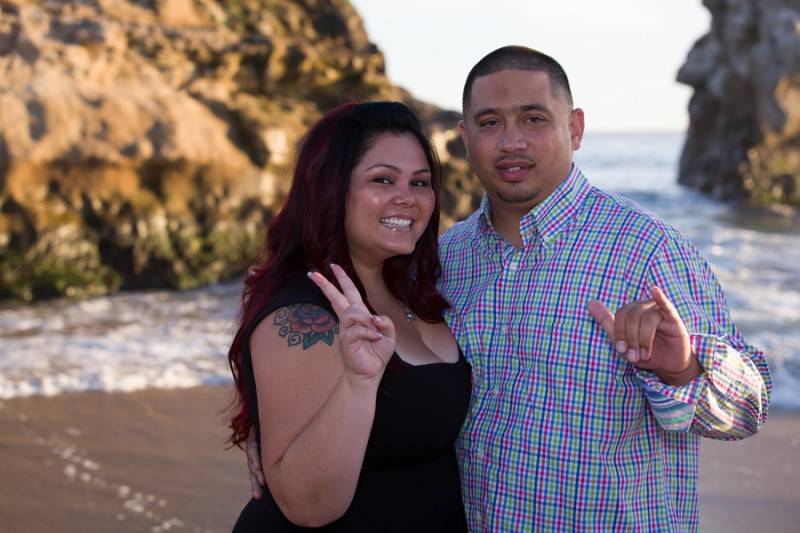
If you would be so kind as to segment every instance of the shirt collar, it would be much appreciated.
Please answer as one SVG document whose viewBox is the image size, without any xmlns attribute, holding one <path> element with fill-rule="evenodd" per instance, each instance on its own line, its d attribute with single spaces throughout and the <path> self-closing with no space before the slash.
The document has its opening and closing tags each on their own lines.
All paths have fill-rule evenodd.
<svg viewBox="0 0 800 533">
<path fill-rule="evenodd" d="M 522 217 L 520 224 L 520 232 L 525 246 L 532 241 L 537 233 L 545 244 L 551 241 L 569 226 L 579 209 L 591 186 L 577 165 L 573 163 L 568 175 L 551 194 Z M 495 233 L 491 221 L 491 206 L 487 194 L 484 193 L 478 212 L 478 226 L 482 234 Z"/>
</svg>

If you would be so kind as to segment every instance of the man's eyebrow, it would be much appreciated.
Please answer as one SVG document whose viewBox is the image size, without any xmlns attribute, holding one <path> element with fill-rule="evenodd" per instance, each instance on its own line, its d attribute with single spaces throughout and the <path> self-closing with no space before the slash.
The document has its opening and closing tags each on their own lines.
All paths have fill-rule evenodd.
<svg viewBox="0 0 800 533">
<path fill-rule="evenodd" d="M 520 111 L 524 112 L 529 111 L 542 111 L 550 113 L 551 112 L 549 108 L 543 104 L 537 103 L 530 103 L 528 104 L 518 105 L 510 108 L 511 111 Z M 490 107 L 482 108 L 475 111 L 473 115 L 473 120 L 477 120 L 481 116 L 489 114 L 498 114 L 502 108 Z"/>
<path fill-rule="evenodd" d="M 481 108 L 475 111 L 473 115 L 473 119 L 476 119 L 484 115 L 491 114 L 497 114 L 497 108 L 487 107 L 485 108 Z"/>
<path fill-rule="evenodd" d="M 550 109 L 546 105 L 537 103 L 527 104 L 518 107 L 522 111 L 539 111 L 550 112 Z"/>
</svg>

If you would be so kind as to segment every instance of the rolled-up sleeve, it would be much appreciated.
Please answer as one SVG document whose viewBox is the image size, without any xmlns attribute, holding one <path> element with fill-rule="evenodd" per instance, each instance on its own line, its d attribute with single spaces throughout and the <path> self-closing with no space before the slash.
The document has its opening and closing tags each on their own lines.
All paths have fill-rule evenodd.
<svg viewBox="0 0 800 533">
<path fill-rule="evenodd" d="M 679 236 L 666 240 L 652 261 L 648 276 L 641 287 L 642 297 L 649 298 L 651 285 L 659 286 L 675 305 L 690 335 L 690 344 L 704 372 L 689 383 L 681 386 L 673 386 L 661 381 L 654 372 L 637 368 L 636 373 L 655 417 L 664 430 L 681 432 L 692 431 L 706 437 L 725 440 L 737 440 L 754 434 L 766 419 L 772 385 L 765 354 L 747 343 L 731 320 L 723 292 L 713 272 L 692 245 Z"/>
</svg>

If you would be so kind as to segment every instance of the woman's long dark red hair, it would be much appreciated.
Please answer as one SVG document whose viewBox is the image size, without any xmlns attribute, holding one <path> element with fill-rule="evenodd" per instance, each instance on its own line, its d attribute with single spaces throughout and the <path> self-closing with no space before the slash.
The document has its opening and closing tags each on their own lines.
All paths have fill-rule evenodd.
<svg viewBox="0 0 800 533">
<path fill-rule="evenodd" d="M 441 169 L 435 150 L 423 132 L 418 118 L 407 106 L 398 102 L 369 102 L 341 105 L 326 114 L 308 131 L 299 148 L 292 184 L 285 204 L 269 225 L 265 245 L 259 259 L 246 275 L 238 328 L 228 354 L 237 394 L 230 425 L 232 432 L 229 439 L 232 444 L 242 446 L 253 424 L 245 394 L 241 355 L 246 331 L 274 292 L 293 274 L 314 269 L 334 280 L 329 264 L 335 263 L 341 266 L 355 282 L 366 302 L 366 294 L 352 264 L 344 228 L 346 200 L 351 173 L 376 136 L 382 133 L 410 134 L 419 141 L 431 170 L 432 187 L 435 193 L 435 205 L 430 221 L 412 254 L 390 258 L 383 265 L 383 279 L 391 293 L 422 319 L 429 322 L 439 322 L 448 304 L 436 289 L 435 283 L 440 273 L 438 254 L 439 194 L 441 183 Z"/>
</svg>

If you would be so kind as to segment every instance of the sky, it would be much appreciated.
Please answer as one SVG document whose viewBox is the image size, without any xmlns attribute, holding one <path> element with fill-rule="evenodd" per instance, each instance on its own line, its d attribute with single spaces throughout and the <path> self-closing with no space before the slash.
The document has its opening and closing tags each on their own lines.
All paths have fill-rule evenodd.
<svg viewBox="0 0 800 533">
<path fill-rule="evenodd" d="M 409 90 L 417 97 L 448 109 L 459 110 L 463 82 L 472 65 L 490 51 L 507 44 L 520 44 L 541 50 L 557 59 L 569 75 L 575 105 L 585 110 L 587 131 L 683 131 L 688 123 L 687 107 L 692 89 L 675 81 L 676 74 L 695 41 L 709 31 L 711 16 L 700 0 L 570 0 L 406 0 L 399 2 L 384 0 L 350 0 L 363 18 L 371 40 L 384 52 L 389 79 Z"/>
</svg>

